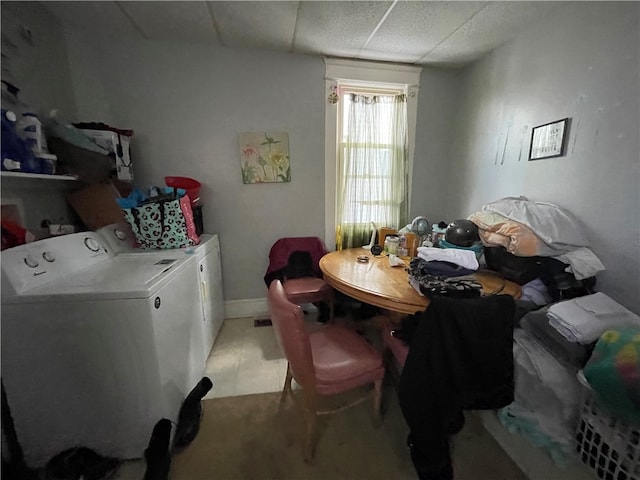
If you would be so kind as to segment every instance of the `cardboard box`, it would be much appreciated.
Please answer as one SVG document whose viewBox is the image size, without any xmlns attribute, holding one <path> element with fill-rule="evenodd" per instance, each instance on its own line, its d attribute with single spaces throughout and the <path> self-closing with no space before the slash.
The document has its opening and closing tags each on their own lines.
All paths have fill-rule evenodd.
<svg viewBox="0 0 640 480">
<path fill-rule="evenodd" d="M 385 227 L 380 227 L 378 230 L 378 240 L 376 243 L 382 247 L 384 247 L 384 244 L 386 236 L 391 235 L 397 235 L 397 230 L 393 228 Z"/>
<path fill-rule="evenodd" d="M 115 199 L 121 197 L 120 193 L 111 181 L 90 185 L 67 196 L 67 200 L 78 215 L 87 228 L 91 230 L 96 230 L 104 226 L 119 222 L 124 222 L 125 220 L 122 210 Z"/>
</svg>

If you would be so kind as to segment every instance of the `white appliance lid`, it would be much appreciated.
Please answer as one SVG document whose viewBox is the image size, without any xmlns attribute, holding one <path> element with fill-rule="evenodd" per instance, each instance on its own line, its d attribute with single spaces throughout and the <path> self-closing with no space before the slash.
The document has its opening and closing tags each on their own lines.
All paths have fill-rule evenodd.
<svg viewBox="0 0 640 480">
<path fill-rule="evenodd" d="M 117 298 L 121 299 L 148 298 L 168 282 L 191 261 L 196 262 L 193 256 L 176 255 L 172 258 L 168 257 L 158 258 L 154 256 L 139 256 L 116 257 L 85 269 L 66 277 L 36 288 L 29 290 L 13 299 L 21 303 L 38 297 L 67 296 L 75 298 L 108 299 Z"/>
</svg>

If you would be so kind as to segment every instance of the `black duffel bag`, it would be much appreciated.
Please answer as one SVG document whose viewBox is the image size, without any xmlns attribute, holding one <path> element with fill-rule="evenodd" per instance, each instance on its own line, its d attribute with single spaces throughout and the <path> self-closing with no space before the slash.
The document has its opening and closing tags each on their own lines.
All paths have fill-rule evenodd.
<svg viewBox="0 0 640 480">
<path fill-rule="evenodd" d="M 591 293 L 595 284 L 595 276 L 582 280 L 577 280 L 572 273 L 565 271 L 570 266 L 552 257 L 540 256 L 523 257 L 514 255 L 501 246 L 495 247 L 484 247 L 485 260 L 488 268 L 499 273 L 505 278 L 520 285 L 524 285 L 538 278 L 544 283 L 554 301 L 585 295 Z"/>
</svg>

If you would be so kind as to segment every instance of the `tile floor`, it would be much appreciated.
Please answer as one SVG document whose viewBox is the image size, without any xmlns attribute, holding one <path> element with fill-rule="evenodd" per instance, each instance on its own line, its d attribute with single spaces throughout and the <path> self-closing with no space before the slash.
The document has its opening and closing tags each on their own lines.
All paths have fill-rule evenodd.
<svg viewBox="0 0 640 480">
<path fill-rule="evenodd" d="M 287 363 L 281 353 L 271 326 L 254 327 L 254 318 L 244 318 L 226 319 L 213 347 L 207 362 L 205 373 L 213 382 L 214 386 L 204 399 L 281 391 L 285 379 Z"/>
</svg>

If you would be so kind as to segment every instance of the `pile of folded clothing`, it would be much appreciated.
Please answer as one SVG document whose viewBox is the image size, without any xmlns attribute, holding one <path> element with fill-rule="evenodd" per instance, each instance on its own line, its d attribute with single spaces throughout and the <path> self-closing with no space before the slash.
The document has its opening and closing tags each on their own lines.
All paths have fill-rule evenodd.
<svg viewBox="0 0 640 480">
<path fill-rule="evenodd" d="M 473 275 L 478 269 L 479 265 L 475 253 L 470 250 L 452 248 L 448 249 L 429 247 L 419 247 L 417 257 L 411 260 L 409 268 L 409 282 L 418 292 L 426 296 L 439 295 L 467 298 L 480 296 L 482 288 Z"/>
<path fill-rule="evenodd" d="M 602 342 L 601 338 L 621 329 L 640 328 L 640 317 L 622 306 L 602 292 L 592 294 L 554 303 L 529 312 L 521 318 L 514 334 L 515 401 L 499 411 L 499 418 L 508 429 L 521 433 L 536 445 L 545 448 L 558 466 L 565 464 L 575 450 L 575 434 L 582 406 L 583 388 L 578 379 L 578 373 L 584 368 L 586 372 L 600 356 L 593 356 L 594 348 Z"/>
</svg>

